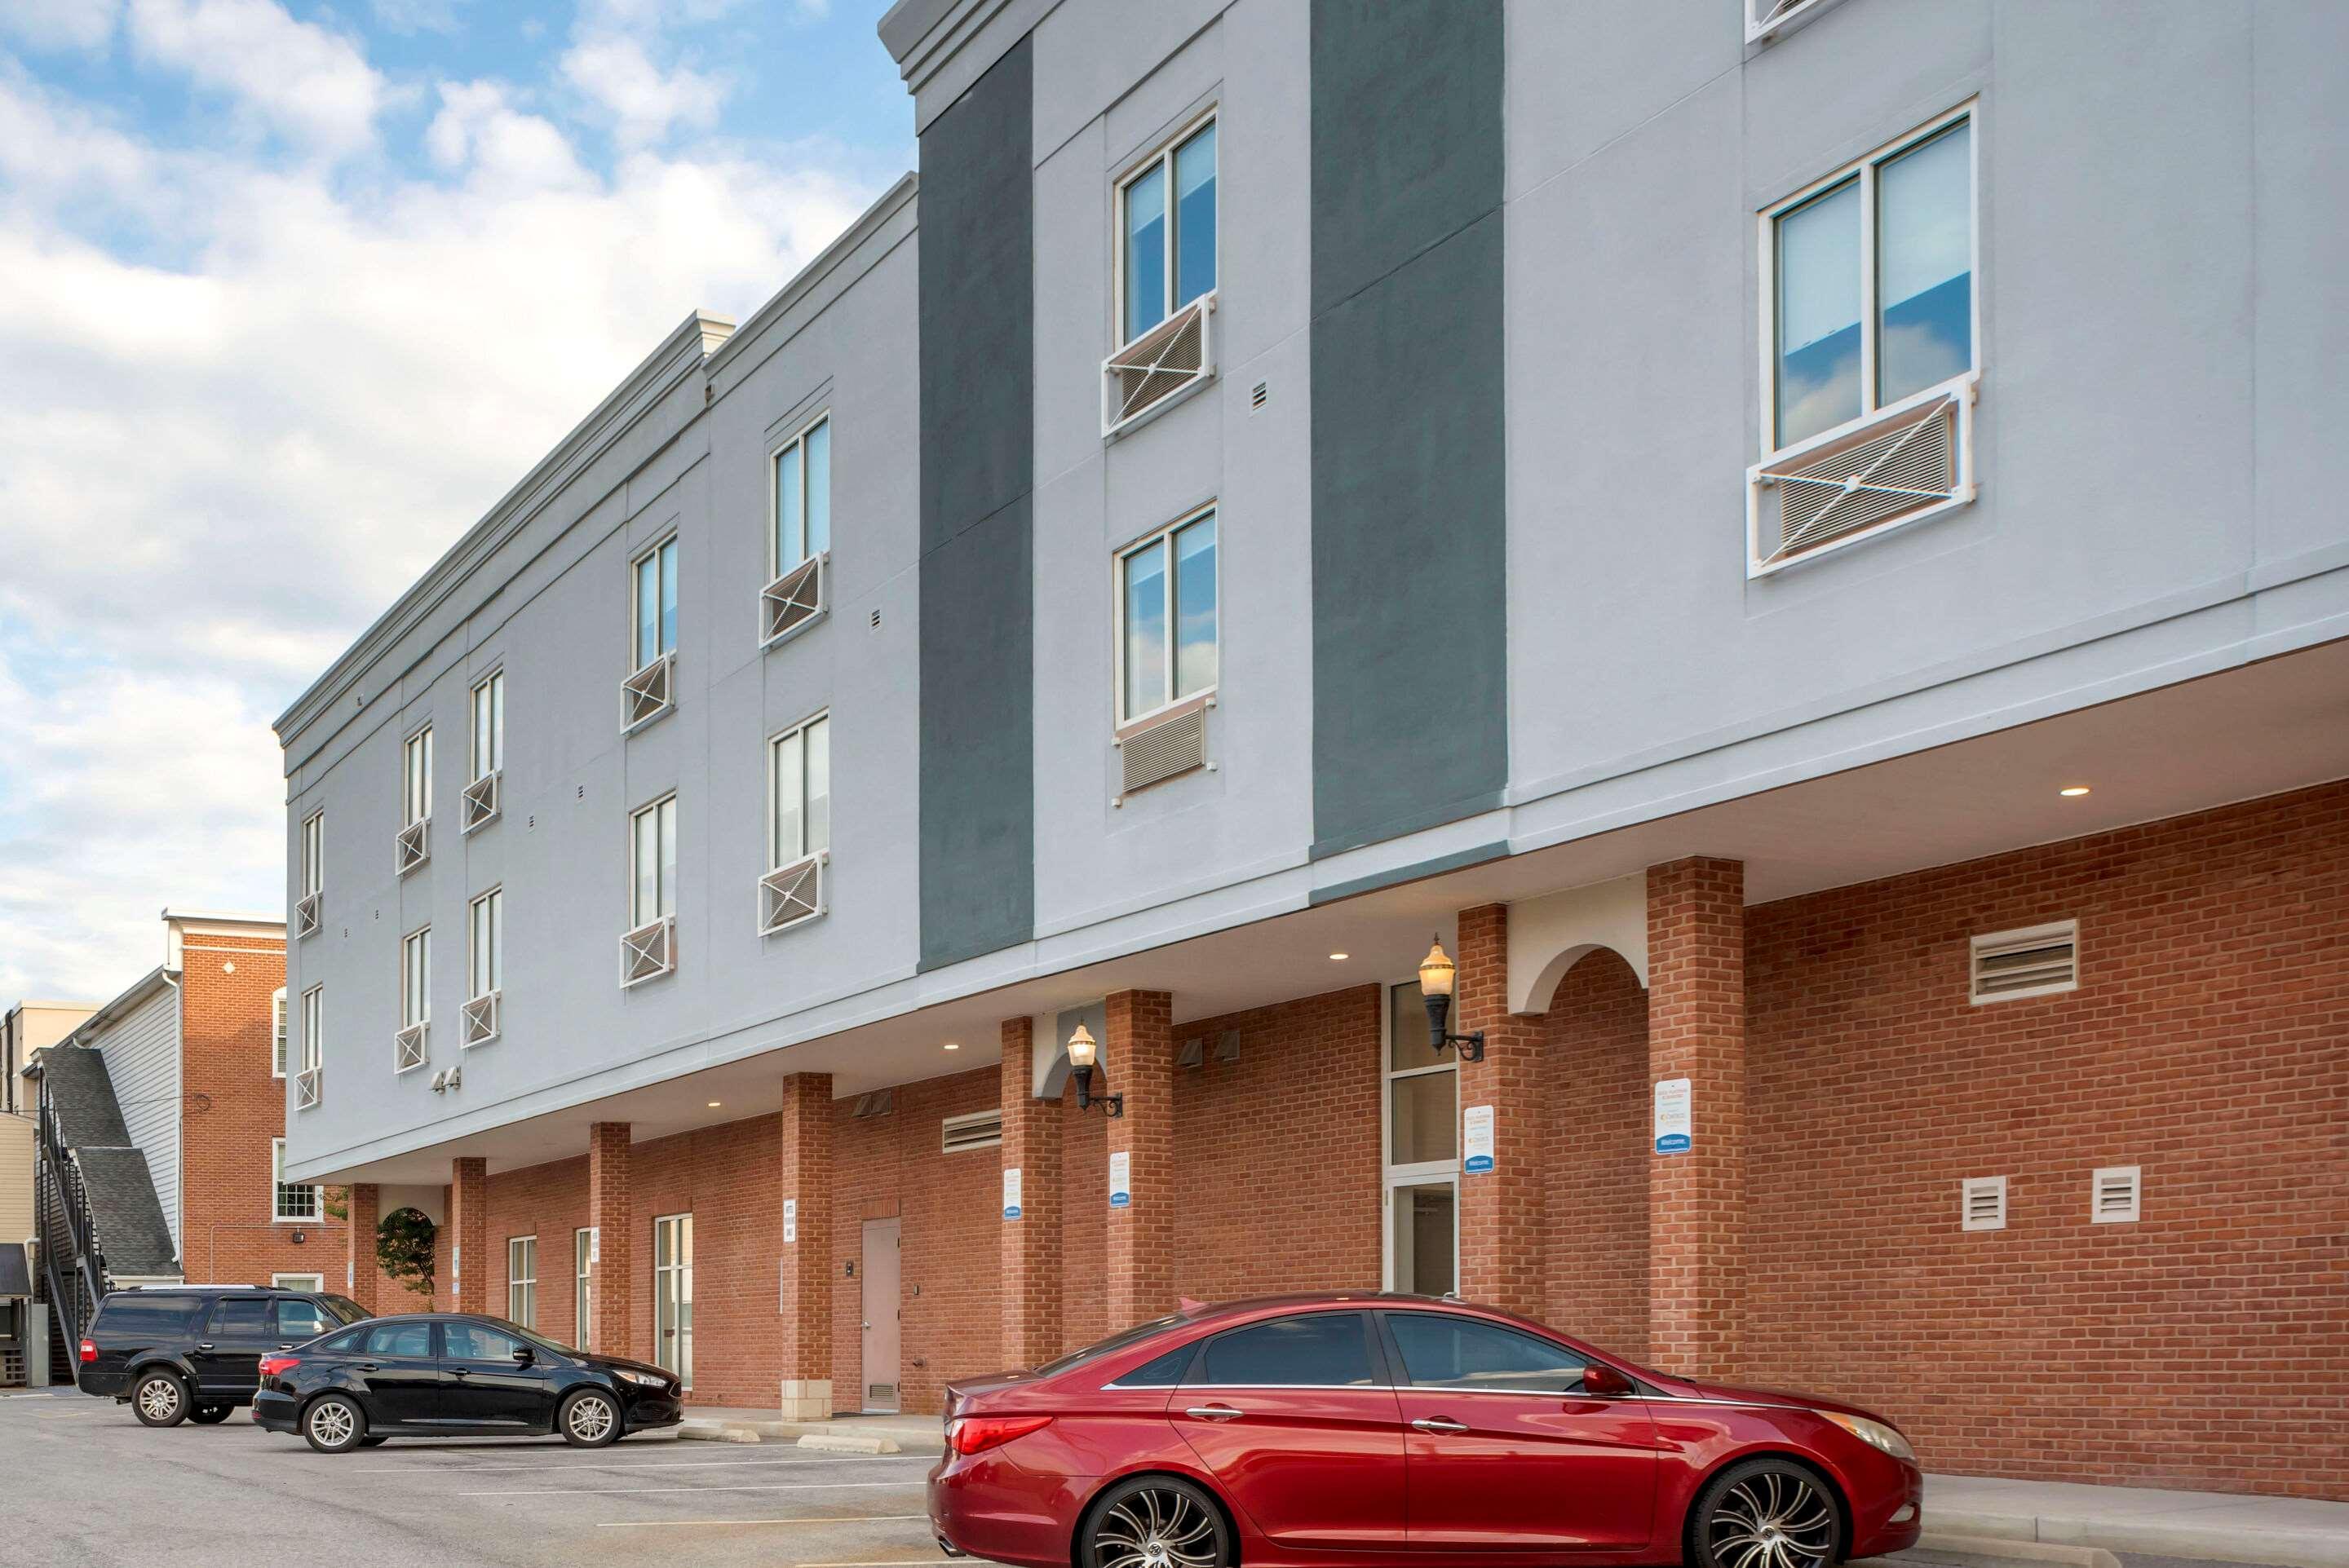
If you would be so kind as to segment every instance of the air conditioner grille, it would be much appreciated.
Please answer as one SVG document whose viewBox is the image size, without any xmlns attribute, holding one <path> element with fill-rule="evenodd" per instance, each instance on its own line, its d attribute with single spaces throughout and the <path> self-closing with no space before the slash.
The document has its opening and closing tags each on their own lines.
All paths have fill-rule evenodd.
<svg viewBox="0 0 2349 1568">
<path fill-rule="evenodd" d="M 823 572 L 826 556 L 818 554 L 791 569 L 761 591 L 761 647 L 772 646 L 816 618 L 823 609 Z"/>
<path fill-rule="evenodd" d="M 1175 392 L 1212 374 L 1209 321 L 1215 297 L 1211 294 L 1195 301 L 1104 361 L 1104 435 L 1112 434 Z"/>
<path fill-rule="evenodd" d="M 1857 443 L 1791 467 L 1765 469 L 1765 477 L 1777 479 L 1783 497 L 1779 555 L 1793 554 L 1922 508 L 1950 500 L 1957 488 L 1954 398 L 1944 398 L 1897 421 Z"/>
<path fill-rule="evenodd" d="M 2078 987 L 2077 923 L 2068 922 L 1975 937 L 1971 941 L 1971 1001 L 1981 1003 L 2068 992 Z"/>
<path fill-rule="evenodd" d="M 943 1119 L 942 1123 L 942 1152 L 950 1153 L 999 1145 L 1002 1141 L 1002 1112 L 999 1109 Z"/>
<path fill-rule="evenodd" d="M 1123 766 L 1123 792 L 1129 794 L 1206 765 L 1204 707 L 1193 707 L 1123 738 L 1120 746 Z"/>
</svg>

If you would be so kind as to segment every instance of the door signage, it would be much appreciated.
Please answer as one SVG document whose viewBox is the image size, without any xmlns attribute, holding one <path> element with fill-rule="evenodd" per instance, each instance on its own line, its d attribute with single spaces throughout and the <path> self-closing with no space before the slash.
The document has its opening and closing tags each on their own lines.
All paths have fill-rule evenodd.
<svg viewBox="0 0 2349 1568">
<path fill-rule="evenodd" d="M 794 1244 L 796 1241 L 797 1219 L 797 1202 L 795 1198 L 783 1200 L 783 1240 L 786 1244 Z"/>
<path fill-rule="evenodd" d="M 1659 1081 L 1654 1085 L 1653 1113 L 1654 1151 L 1660 1155 L 1689 1153 L 1692 1147 L 1692 1090 L 1691 1078 L 1681 1078 Z"/>
<path fill-rule="evenodd" d="M 588 1262 L 592 1264 L 600 1262 L 600 1227 L 591 1227 L 588 1232 Z"/>
<path fill-rule="evenodd" d="M 1495 1109 L 1489 1105 L 1467 1107 L 1463 1112 L 1463 1171 L 1467 1173 L 1491 1173 L 1495 1169 Z"/>
<path fill-rule="evenodd" d="M 1002 1214 L 1005 1221 L 1017 1221 L 1022 1217 L 1022 1172 L 1020 1168 L 1005 1168 L 1002 1172 Z"/>
<path fill-rule="evenodd" d="M 1130 1158 L 1128 1150 L 1117 1150 L 1109 1155 L 1109 1204 L 1113 1208 L 1130 1207 Z"/>
</svg>

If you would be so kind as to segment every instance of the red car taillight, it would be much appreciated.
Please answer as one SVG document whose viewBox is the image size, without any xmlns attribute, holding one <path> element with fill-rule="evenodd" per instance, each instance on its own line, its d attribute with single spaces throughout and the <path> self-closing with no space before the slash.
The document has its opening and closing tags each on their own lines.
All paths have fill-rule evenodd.
<svg viewBox="0 0 2349 1568">
<path fill-rule="evenodd" d="M 968 1456 L 1001 1445 L 1046 1427 L 1054 1418 L 1047 1415 L 1001 1418 L 959 1418 L 950 1425 L 947 1434 L 947 1444 L 957 1455 Z"/>
<path fill-rule="evenodd" d="M 85 1337 L 79 1341 L 79 1359 L 84 1363 L 93 1363 L 98 1357 L 98 1348 L 91 1339 Z"/>
<path fill-rule="evenodd" d="M 271 1355 L 261 1357 L 258 1364 L 260 1377 L 277 1377 L 299 1365 L 299 1358 L 292 1356 Z"/>
</svg>

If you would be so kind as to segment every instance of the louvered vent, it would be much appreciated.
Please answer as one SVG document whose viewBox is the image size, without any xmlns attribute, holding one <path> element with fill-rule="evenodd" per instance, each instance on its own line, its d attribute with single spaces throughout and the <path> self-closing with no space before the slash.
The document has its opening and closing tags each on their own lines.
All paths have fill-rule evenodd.
<svg viewBox="0 0 2349 1568">
<path fill-rule="evenodd" d="M 777 645 L 816 619 L 823 610 L 824 569 L 829 554 L 817 554 L 787 572 L 761 591 L 761 648 Z"/>
<path fill-rule="evenodd" d="M 886 1088 L 869 1092 L 859 1097 L 853 1109 L 851 1119 L 867 1119 L 888 1114 L 893 1107 L 893 1090 Z"/>
<path fill-rule="evenodd" d="M 1759 575 L 1840 543 L 1971 500 L 1974 492 L 1971 454 L 1973 378 L 1970 377 L 1897 406 L 1864 425 L 1789 448 L 1749 470 L 1750 573 Z"/>
<path fill-rule="evenodd" d="M 2141 1177 L 2140 1167 L 2097 1168 L 2092 1175 L 2092 1220 L 2098 1223 L 2136 1222 L 2140 1219 L 2141 1195 Z"/>
<path fill-rule="evenodd" d="M 463 792 L 461 832 L 468 835 L 495 820 L 502 812 L 502 769 L 494 769 L 467 785 Z"/>
<path fill-rule="evenodd" d="M 1976 1004 L 2068 992 L 2078 987 L 2077 922 L 2068 921 L 1971 938 L 1971 1001 Z"/>
<path fill-rule="evenodd" d="M 760 883 L 761 935 L 771 934 L 824 913 L 823 869 L 828 862 L 828 851 L 821 851 L 768 873 Z"/>
<path fill-rule="evenodd" d="M 623 733 L 629 732 L 666 714 L 674 707 L 674 669 L 676 655 L 673 652 L 661 655 L 623 681 Z"/>
<path fill-rule="evenodd" d="M 1962 1230 L 1967 1232 L 2002 1230 L 2006 1227 L 2007 1178 L 2002 1175 L 1965 1179 L 1961 1183 L 1961 1214 Z"/>
<path fill-rule="evenodd" d="M 1179 1042 L 1174 1065 L 1180 1068 L 1198 1068 L 1204 1066 L 1206 1052 L 1206 1044 L 1203 1038 L 1190 1038 Z"/>
<path fill-rule="evenodd" d="M 1210 294 L 1190 304 L 1103 362 L 1103 435 L 1111 435 L 1138 421 L 1144 414 L 1177 392 L 1213 375 L 1209 323 L 1216 297 Z"/>
<path fill-rule="evenodd" d="M 942 1122 L 942 1152 L 951 1153 L 999 1145 L 1002 1140 L 1002 1113 L 999 1109 L 944 1119 Z"/>
<path fill-rule="evenodd" d="M 1122 793 L 1129 794 L 1204 766 L 1206 761 L 1205 748 L 1205 708 L 1201 707 L 1177 713 L 1121 738 L 1119 742 L 1123 769 Z"/>
</svg>

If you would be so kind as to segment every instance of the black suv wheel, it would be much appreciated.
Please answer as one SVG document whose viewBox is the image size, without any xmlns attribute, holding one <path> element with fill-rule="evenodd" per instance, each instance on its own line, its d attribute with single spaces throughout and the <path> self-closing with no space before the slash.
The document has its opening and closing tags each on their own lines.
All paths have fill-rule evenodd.
<svg viewBox="0 0 2349 1568">
<path fill-rule="evenodd" d="M 140 1422 L 150 1427 L 172 1427 L 185 1420 L 190 1413 L 190 1396 L 185 1385 L 176 1373 L 163 1368 L 154 1368 L 140 1374 L 134 1387 L 131 1404 Z"/>
</svg>

